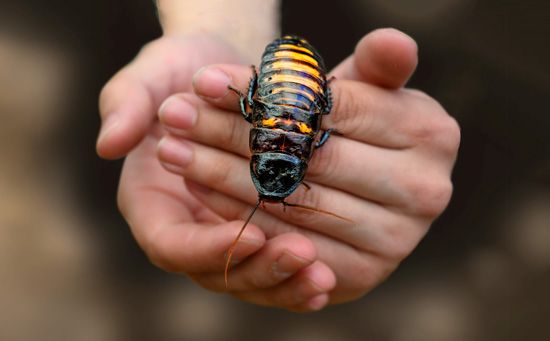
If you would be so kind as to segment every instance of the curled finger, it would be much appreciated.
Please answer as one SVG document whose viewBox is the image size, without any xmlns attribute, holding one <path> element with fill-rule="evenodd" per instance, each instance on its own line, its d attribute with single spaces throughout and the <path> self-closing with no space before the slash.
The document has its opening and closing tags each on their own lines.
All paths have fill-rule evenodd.
<svg viewBox="0 0 550 341">
<path fill-rule="evenodd" d="M 215 290 L 225 289 L 231 292 L 242 291 L 248 291 L 273 287 L 286 280 L 302 269 L 312 264 L 316 257 L 316 253 L 315 248 L 310 240 L 301 234 L 295 233 L 284 233 L 268 240 L 261 250 L 256 253 L 245 261 L 231 268 L 228 273 L 228 285 L 226 289 L 223 273 L 219 273 L 205 274 L 199 277 L 194 278 L 207 288 L 215 288 Z"/>
<path fill-rule="evenodd" d="M 336 285 L 336 278 L 333 272 L 327 265 L 320 261 L 317 261 L 303 269 L 290 279 L 273 288 L 250 291 L 238 292 L 232 294 L 239 298 L 256 304 L 268 306 L 281 307 L 294 311 L 301 312 L 318 310 L 324 307 L 329 301 L 329 293 Z"/>
</svg>

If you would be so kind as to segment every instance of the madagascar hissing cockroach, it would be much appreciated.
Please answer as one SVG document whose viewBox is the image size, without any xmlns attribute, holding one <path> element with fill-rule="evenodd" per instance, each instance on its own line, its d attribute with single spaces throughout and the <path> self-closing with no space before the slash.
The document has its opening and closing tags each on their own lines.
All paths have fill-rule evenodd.
<svg viewBox="0 0 550 341">
<path fill-rule="evenodd" d="M 322 57 L 306 40 L 295 36 L 285 36 L 275 40 L 265 48 L 258 74 L 253 66 L 247 95 L 230 86 L 229 89 L 239 94 L 241 112 L 246 121 L 253 123 L 250 132 L 249 144 L 252 155 L 250 165 L 251 177 L 259 195 L 257 203 L 227 253 L 225 272 L 225 284 L 228 285 L 227 275 L 233 251 L 246 226 L 261 203 L 280 203 L 286 206 L 317 211 L 343 219 L 349 220 L 332 213 L 303 205 L 285 202 L 285 199 L 296 190 L 303 180 L 314 149 L 322 146 L 327 140 L 333 130 L 328 129 L 319 134 L 323 115 L 329 114 L 332 106 L 331 94 L 326 77 L 326 71 Z"/>
</svg>

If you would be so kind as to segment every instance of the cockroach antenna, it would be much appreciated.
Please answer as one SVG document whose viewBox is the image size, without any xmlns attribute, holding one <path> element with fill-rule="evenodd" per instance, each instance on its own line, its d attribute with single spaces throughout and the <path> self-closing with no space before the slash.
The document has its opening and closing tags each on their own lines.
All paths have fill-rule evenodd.
<svg viewBox="0 0 550 341">
<path fill-rule="evenodd" d="M 225 286 L 227 289 L 228 287 L 228 272 L 232 257 L 233 253 L 240 238 L 246 227 L 250 221 L 252 217 L 262 202 L 259 198 L 255 206 L 242 227 L 234 241 L 232 243 L 230 247 L 227 252 L 227 257 L 224 274 Z"/>
<path fill-rule="evenodd" d="M 337 218 L 351 223 L 356 223 L 352 220 L 347 218 L 331 212 L 320 209 L 317 208 L 304 205 L 292 203 L 290 203 L 283 201 L 282 203 L 284 207 L 292 207 L 317 212 Z"/>
</svg>

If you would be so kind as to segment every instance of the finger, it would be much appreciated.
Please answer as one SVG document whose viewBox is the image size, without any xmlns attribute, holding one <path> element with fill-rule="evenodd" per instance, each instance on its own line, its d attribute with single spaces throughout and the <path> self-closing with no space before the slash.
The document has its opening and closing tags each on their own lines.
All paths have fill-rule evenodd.
<svg viewBox="0 0 550 341">
<path fill-rule="evenodd" d="M 405 212 L 426 217 L 438 215 L 447 205 L 452 191 L 452 185 L 449 178 L 449 173 L 452 166 L 451 162 L 441 162 L 441 158 L 430 159 L 418 156 L 416 152 L 386 149 L 335 136 L 332 141 L 316 151 L 309 165 L 306 180 L 339 189 L 356 196 L 379 204 L 388 208 L 397 208 Z"/>
<path fill-rule="evenodd" d="M 220 192 L 233 196 L 247 203 L 253 203 L 257 201 L 258 195 L 249 175 L 249 161 L 235 155 L 185 140 L 174 150 L 187 149 L 186 153 L 193 154 L 189 162 L 181 166 L 182 175 L 187 179 Z M 322 210 L 329 211 L 352 220 L 355 218 L 350 214 L 364 211 L 363 200 L 355 199 L 351 196 L 342 192 L 315 184 L 310 184 L 313 186 L 311 191 L 300 190 L 295 192 L 289 199 L 294 200 L 300 200 L 300 203 Z M 268 205 L 268 210 L 288 219 L 292 219 L 298 224 L 303 223 L 310 227 L 323 222 L 316 214 L 313 218 L 306 210 L 296 208 L 288 211 L 295 213 L 285 214 L 278 204 L 275 209 Z M 166 152 L 168 148 L 159 148 L 159 158 L 163 163 L 174 162 L 171 154 Z M 336 217 L 331 220 L 336 220 L 340 224 L 350 224 L 345 219 Z M 327 192 L 327 196 L 321 198 L 315 193 L 321 190 Z M 173 138 L 165 137 L 163 147 Z M 335 224 L 329 224 L 325 228 L 333 228 Z M 346 204 L 337 201 L 345 200 Z"/>
<path fill-rule="evenodd" d="M 386 278 L 395 268 L 400 261 L 410 254 L 427 231 L 429 224 L 421 220 L 417 221 L 394 213 L 383 215 L 384 210 L 378 209 L 365 211 L 365 217 L 351 228 L 344 226 L 335 226 L 331 229 L 316 231 L 312 229 L 296 229 L 291 219 L 287 222 L 262 210 L 256 212 L 253 221 L 261 226 L 268 239 L 281 234 L 292 232 L 299 232 L 311 240 L 315 246 L 319 260 L 327 264 L 334 272 L 338 280 L 338 287 L 330 293 L 330 303 L 344 302 L 358 298 L 373 288 Z M 199 201 L 229 220 L 238 219 L 251 211 L 251 206 L 236 199 L 193 183 L 189 188 Z M 286 210 L 285 215 L 293 214 L 290 210 Z M 322 216 L 319 218 L 328 219 Z"/>
<path fill-rule="evenodd" d="M 400 149 L 411 147 L 425 141 L 433 129 L 439 134 L 438 128 L 443 129 L 448 116 L 438 104 L 411 91 L 403 91 L 399 93 L 391 93 L 357 82 L 335 81 L 334 91 L 339 96 L 335 96 L 333 113 L 324 118 L 326 128 L 335 128 L 347 138 L 353 138 L 359 141 L 382 147 Z M 189 95 L 181 94 L 170 97 L 160 109 L 160 120 L 168 130 L 182 136 L 247 157 L 250 155 L 248 138 L 251 125 L 240 116 L 195 100 Z M 440 137 L 448 136 L 445 131 L 441 131 Z M 363 96 L 353 96 L 361 92 Z M 406 115 L 402 112 L 406 110 Z"/>
<path fill-rule="evenodd" d="M 398 88 L 404 85 L 414 71 L 418 62 L 416 42 L 405 34 L 394 29 L 379 29 L 365 36 L 357 45 L 353 56 L 347 59 L 330 74 L 338 78 L 356 80 L 388 88 Z M 209 102 L 225 109 L 238 110 L 238 97 L 232 92 L 227 89 L 229 84 L 244 93 L 248 90 L 250 80 L 252 73 L 249 67 L 232 65 L 216 65 L 206 67 L 200 70 L 195 74 L 193 83 L 195 92 Z"/>
<path fill-rule="evenodd" d="M 455 144 L 453 139 L 447 138 L 453 134 L 446 134 L 452 120 L 439 103 L 419 91 L 402 89 L 398 91 L 388 91 L 372 85 L 355 81 L 349 81 L 337 79 L 331 85 L 333 96 L 333 107 L 331 113 L 323 118 L 323 129 L 333 128 L 337 130 L 347 138 L 383 147 L 400 149 L 413 147 L 426 141 L 432 132 L 443 133 L 437 136 L 441 141 L 444 148 Z M 237 140 L 243 145 L 244 137 L 249 135 L 242 132 L 242 127 L 249 127 L 239 114 L 227 119 L 219 118 L 219 122 L 230 124 L 215 134 L 209 134 L 212 138 L 227 141 L 234 145 Z M 224 72 L 231 75 L 233 87 L 241 88 L 247 88 L 250 70 L 244 66 L 226 65 L 217 65 L 214 72 Z M 206 101 L 219 108 L 238 111 L 238 97 L 231 92 L 227 92 L 224 96 L 215 100 L 204 97 Z M 209 120 L 203 122 L 210 126 L 217 123 Z M 208 86 L 204 85 L 204 91 L 214 87 L 214 83 Z M 238 124 L 231 119 L 239 119 L 242 123 Z M 233 129 L 227 128 L 239 128 L 238 136 Z M 199 106 L 196 111 L 209 107 Z M 209 69 L 204 69 L 204 74 Z M 196 85 L 195 91 L 199 92 Z M 183 118 L 186 113 L 181 113 Z M 227 84 L 221 87 L 226 88 Z"/>
<path fill-rule="evenodd" d="M 328 303 L 328 294 L 336 285 L 336 278 L 333 272 L 327 265 L 320 261 L 316 261 L 311 265 L 303 269 L 288 280 L 273 288 L 233 293 L 233 295 L 239 298 L 256 304 L 268 306 L 283 307 L 295 311 L 311 311 L 318 310 Z"/>
<path fill-rule="evenodd" d="M 331 85 L 333 96 L 333 107 L 331 113 L 323 118 L 323 129 L 334 128 L 347 138 L 366 143 L 386 148 L 399 149 L 411 148 L 429 141 L 432 133 L 446 132 L 451 120 L 449 116 L 437 102 L 428 96 L 416 90 L 401 89 L 397 91 L 389 91 L 364 83 L 336 79 Z"/>
<path fill-rule="evenodd" d="M 137 145 L 149 130 L 156 117 L 157 110 L 161 102 L 172 92 L 186 87 L 185 80 L 190 78 L 190 68 L 181 60 L 172 64 L 162 63 L 158 61 L 161 55 L 172 53 L 174 48 L 162 42 L 156 41 L 145 47 L 135 61 L 129 64 L 115 75 L 104 87 L 101 92 L 99 102 L 100 113 L 102 120 L 102 125 L 97 142 L 97 151 L 100 156 L 111 159 L 121 157 L 128 153 L 131 149 Z"/>
<path fill-rule="evenodd" d="M 375 30 L 368 34 L 360 40 L 356 47 L 353 55 L 349 57 L 336 67 L 330 74 L 334 76 L 338 79 L 356 80 L 391 89 L 396 89 L 403 86 L 413 74 L 418 62 L 417 52 L 418 48 L 416 42 L 409 36 L 395 29 L 389 28 Z"/>
<path fill-rule="evenodd" d="M 392 207 L 386 207 L 325 186 L 310 183 L 311 189 L 298 188 L 286 201 L 305 205 L 313 208 L 337 214 L 340 218 L 314 210 L 307 210 L 291 207 L 285 209 L 279 205 L 265 204 L 265 212 L 259 209 L 252 220 L 266 230 L 266 224 L 271 223 L 267 212 L 285 222 L 311 229 L 365 249 L 370 249 L 374 252 L 383 251 L 384 247 L 395 248 L 391 244 L 397 242 L 384 236 L 406 225 L 401 215 L 395 214 Z M 194 193 L 201 202 L 228 220 L 245 219 L 250 212 L 250 206 L 257 201 L 257 193 L 250 179 L 248 161 L 228 153 L 186 141 L 193 150 L 193 161 L 181 170 L 185 178 L 211 189 L 203 194 Z M 241 205 L 233 207 L 230 197 L 240 201 Z M 278 224 L 272 228 L 283 228 Z"/>
<path fill-rule="evenodd" d="M 369 249 L 365 250 L 352 244 L 339 243 L 328 236 L 305 230 L 304 234 L 312 239 L 318 251 L 318 259 L 322 261 L 334 271 L 337 279 L 337 287 L 330 292 L 330 303 L 341 303 L 356 299 L 374 288 L 381 283 L 414 248 L 427 230 L 426 226 L 416 228 L 414 233 L 410 233 L 412 229 L 402 225 L 399 230 L 394 230 L 392 234 L 387 234 L 384 239 L 392 239 L 403 238 L 401 243 L 396 243 L 379 252 L 373 252 Z"/>
<path fill-rule="evenodd" d="M 100 95 L 100 111 L 102 123 L 96 146 L 98 154 L 102 157 L 112 159 L 123 156 L 141 140 L 149 128 L 152 122 L 156 104 L 152 97 L 147 85 L 136 79 L 135 74 L 140 71 L 131 65 L 113 77 L 105 86 Z"/>
<path fill-rule="evenodd" d="M 249 162 L 244 158 L 213 148 L 196 143 L 189 140 L 179 138 L 169 135 L 163 138 L 159 143 L 157 151 L 159 159 L 163 165 L 169 164 L 174 166 L 179 170 L 186 180 L 190 180 L 199 184 L 210 187 L 216 190 L 228 193 L 239 193 L 247 199 L 243 201 L 253 203 L 257 201 L 257 193 L 249 175 Z"/>
<path fill-rule="evenodd" d="M 97 151 L 100 156 L 107 158 L 115 158 L 123 156 L 141 140 L 150 127 L 156 116 L 160 103 L 169 95 L 176 92 L 187 91 L 191 89 L 191 76 L 201 66 L 216 62 L 235 62 L 239 60 L 229 47 L 221 44 L 219 40 L 197 37 L 183 39 L 164 37 L 152 42 L 145 46 L 135 60 L 114 76 L 105 86 L 100 95 L 100 112 L 102 119 L 102 126 L 97 143 Z"/>
<path fill-rule="evenodd" d="M 193 78 L 193 86 L 195 93 L 206 101 L 220 108 L 235 111 L 240 111 L 239 102 L 239 96 L 233 91 L 229 90 L 228 86 L 232 86 L 246 95 L 252 74 L 251 66 L 227 64 L 219 64 L 204 67 L 197 72 Z"/>
<path fill-rule="evenodd" d="M 268 240 L 262 249 L 246 260 L 235 267 L 231 268 L 228 275 L 228 290 L 233 292 L 238 291 L 248 291 L 272 287 L 280 283 L 289 278 L 297 272 L 314 262 L 316 255 L 315 248 L 309 239 L 297 233 L 285 233 Z M 204 286 L 210 288 L 225 289 L 224 274 L 216 273 L 201 276 L 199 282 Z"/>
<path fill-rule="evenodd" d="M 422 163 L 414 162 L 419 156 L 406 150 L 385 149 L 334 135 L 329 143 L 318 149 L 309 163 L 307 179 L 354 194 L 359 197 L 388 205 L 401 207 L 415 214 L 436 214 L 446 206 L 451 187 L 447 177 L 452 166 L 451 153 L 440 153 L 442 157 L 437 157 L 438 153 L 432 148 L 429 157 L 422 157 L 426 160 Z M 198 105 L 196 108 L 199 113 L 195 126 L 182 132 L 182 136 L 212 147 L 221 149 L 249 158 L 248 135 L 249 125 L 237 115 L 233 115 L 207 105 Z M 166 167 L 177 174 L 183 174 L 183 169 L 189 161 L 189 145 L 177 138 L 167 138 L 162 140 L 159 150 Z M 161 115 L 161 120 L 170 127 L 178 130 L 184 125 L 178 125 L 180 121 L 185 122 L 188 113 L 180 111 L 179 115 Z M 449 138 L 450 134 L 441 131 L 438 138 L 443 139 Z M 211 164 L 203 167 L 212 168 Z"/>
<path fill-rule="evenodd" d="M 240 221 L 225 223 L 221 220 L 212 219 L 211 212 L 201 212 L 207 209 L 198 203 L 187 191 L 180 177 L 166 173 L 154 158 L 144 158 L 142 154 L 152 155 L 156 146 L 156 138 L 148 137 L 142 143 L 141 148 L 132 151 L 126 159 L 122 173 L 118 198 L 120 209 L 129 224 L 136 239 L 154 263 L 169 271 L 198 273 L 203 272 L 222 271 L 225 265 L 224 255 L 244 222 Z M 263 232 L 255 225 L 251 224 L 244 233 L 234 255 L 235 260 L 242 260 L 262 247 L 265 240 Z M 150 185 L 153 180 L 158 188 Z"/>
<path fill-rule="evenodd" d="M 354 224 L 345 224 L 317 212 L 306 211 L 302 212 L 289 208 L 285 211 L 279 211 L 267 204 L 265 209 L 256 211 L 252 221 L 261 227 L 268 239 L 283 233 L 296 232 L 296 226 L 304 226 L 308 228 L 297 230 L 312 240 L 319 255 L 331 265 L 337 263 L 339 268 L 344 269 L 360 268 L 363 261 L 357 251 L 361 251 L 374 256 L 393 261 L 399 261 L 406 257 L 417 244 L 422 236 L 426 233 L 428 225 L 421 219 L 416 220 L 378 206 L 364 206 L 361 217 L 355 220 Z M 250 213 L 253 205 L 230 196 L 196 184 L 190 184 L 189 189 L 200 202 L 228 220 L 240 219 Z M 330 193 L 319 193 L 324 198 L 330 198 Z M 345 265 L 346 259 L 354 261 Z M 303 222 L 297 215 L 303 214 Z M 337 273 L 338 268 L 333 267 Z M 296 202 L 301 202 L 299 197 Z M 312 226 L 307 226 L 308 221 Z"/>
<path fill-rule="evenodd" d="M 191 129 L 196 125 L 199 113 L 197 108 L 202 101 L 192 94 L 188 93 L 177 93 L 167 98 L 161 105 L 158 112 L 159 120 L 163 125 L 166 130 L 177 135 L 181 135 L 185 134 L 185 131 Z"/>
<path fill-rule="evenodd" d="M 173 135 L 183 137 L 247 157 L 250 155 L 248 139 L 251 126 L 241 116 L 234 113 L 219 109 L 202 101 L 197 101 L 195 96 L 187 94 L 178 94 L 167 99 L 159 111 L 159 118 L 164 127 Z"/>
</svg>

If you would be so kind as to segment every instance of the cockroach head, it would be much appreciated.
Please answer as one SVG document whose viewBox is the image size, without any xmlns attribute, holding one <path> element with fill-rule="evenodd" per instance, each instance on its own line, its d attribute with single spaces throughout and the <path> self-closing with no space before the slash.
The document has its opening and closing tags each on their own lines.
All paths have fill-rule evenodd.
<svg viewBox="0 0 550 341">
<path fill-rule="evenodd" d="M 272 152 L 253 155 L 251 161 L 251 174 L 253 182 L 260 196 L 263 201 L 281 202 L 293 192 L 300 184 L 304 177 L 307 167 L 307 163 L 295 156 L 282 153 Z"/>
</svg>

